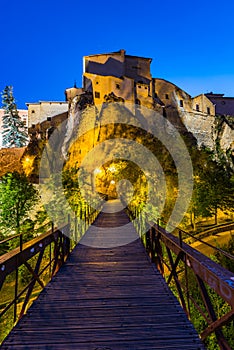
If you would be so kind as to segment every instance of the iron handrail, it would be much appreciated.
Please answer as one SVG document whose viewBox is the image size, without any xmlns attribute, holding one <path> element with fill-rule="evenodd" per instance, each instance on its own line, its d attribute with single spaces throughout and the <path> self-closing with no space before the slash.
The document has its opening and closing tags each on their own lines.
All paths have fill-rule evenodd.
<svg viewBox="0 0 234 350">
<path fill-rule="evenodd" d="M 222 249 L 211 244 L 202 240 L 201 238 L 197 237 L 186 231 L 182 229 L 175 227 L 173 228 L 176 229 L 180 231 L 186 235 L 194 239 L 196 243 L 196 241 L 198 241 L 207 246 L 219 252 L 225 256 L 232 260 L 234 260 L 234 255 L 231 254 L 227 252 Z M 165 224 L 166 224 L 166 222 L 162 220 L 159 221 L 162 222 Z"/>
<path fill-rule="evenodd" d="M 147 252 L 152 261 L 163 276 L 170 287 L 170 283 L 174 278 L 174 287 L 177 291 L 177 296 L 186 314 L 190 317 L 191 308 L 190 301 L 195 307 L 206 322 L 207 326 L 203 327 L 200 334 L 201 339 L 205 341 L 210 334 L 215 333 L 218 344 L 221 350 L 232 350 L 226 339 L 223 333 L 223 326 L 229 324 L 234 318 L 234 274 L 212 260 L 182 240 L 182 234 L 187 232 L 176 228 L 180 233 L 175 235 L 175 230 L 170 234 L 167 230 L 159 225 L 159 219 L 157 224 L 151 220 L 147 221 L 149 225 L 145 234 L 141 234 L 143 226 L 145 230 L 144 220 L 141 220 L 142 212 L 132 211 L 128 208 L 129 216 L 135 219 L 137 216 L 139 220 L 133 220 L 140 235 Z M 209 286 L 216 294 L 220 296 L 224 303 L 227 303 L 227 310 L 219 317 L 216 316 L 216 306 L 212 301 L 208 291 L 207 286 Z M 194 281 L 200 293 L 202 306 L 202 309 L 195 300 L 192 291 L 189 287 L 191 281 L 187 271 L 189 269 L 193 273 Z M 229 257 L 229 253 L 224 255 Z"/>
</svg>

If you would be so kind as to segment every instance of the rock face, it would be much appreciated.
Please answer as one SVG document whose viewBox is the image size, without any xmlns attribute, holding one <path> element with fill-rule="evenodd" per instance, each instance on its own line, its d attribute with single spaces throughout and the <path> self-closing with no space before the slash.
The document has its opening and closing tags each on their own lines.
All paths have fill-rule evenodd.
<svg viewBox="0 0 234 350">
<path fill-rule="evenodd" d="M 80 137 L 88 132 L 90 137 L 85 137 L 80 148 L 75 151 L 75 155 L 70 150 L 70 157 L 82 158 L 82 154 L 89 151 L 97 142 L 101 142 L 110 136 L 109 134 L 117 131 L 108 126 L 108 131 L 104 126 L 100 129 L 100 123 L 107 124 L 108 120 L 105 110 L 107 105 L 117 103 L 124 108 L 124 112 L 114 110 L 114 122 L 124 123 L 123 114 L 126 119 L 126 111 L 129 110 L 129 115 L 139 126 L 142 125 L 150 131 L 150 123 L 151 117 L 147 118 L 147 113 L 158 113 L 171 123 L 183 135 L 190 139 L 190 144 L 199 148 L 204 146 L 212 150 L 216 150 L 217 141 L 224 152 L 233 149 L 234 143 L 234 132 L 232 124 L 222 117 L 206 114 L 202 112 L 185 109 L 176 107 L 177 103 L 161 107 L 157 106 L 154 110 L 147 110 L 147 108 L 139 107 L 135 105 L 128 105 L 120 98 L 111 93 L 105 97 L 106 102 L 101 105 L 95 105 L 90 93 L 77 96 L 71 102 L 67 125 L 67 130 L 65 140 L 75 134 Z M 185 103 L 190 103 L 190 98 L 188 94 L 188 101 L 186 102 L 186 96 L 183 96 Z M 182 97 L 174 95 L 174 101 Z M 154 123 L 154 127 L 157 128 L 157 117 Z M 122 136 L 116 134 L 117 137 Z M 110 113 L 110 106 L 108 110 Z M 199 100 L 200 97 L 195 99 Z"/>
<path fill-rule="evenodd" d="M 223 127 L 223 129 L 220 138 L 220 145 L 223 150 L 227 150 L 231 148 L 233 151 L 234 149 L 234 132 L 233 128 L 226 123 L 225 123 Z"/>
<path fill-rule="evenodd" d="M 215 137 L 216 139 L 215 130 L 215 117 L 213 116 L 203 116 L 189 113 L 185 112 L 181 112 L 181 119 L 183 123 L 189 132 L 192 133 L 195 138 L 197 142 L 197 146 L 200 147 L 203 145 L 213 150 L 215 147 Z"/>
<path fill-rule="evenodd" d="M 225 152 L 229 150 L 234 148 L 234 131 L 232 127 L 225 120 L 218 116 L 217 117 L 211 116 L 205 116 L 183 112 L 180 113 L 182 122 L 190 133 L 192 133 L 196 139 L 198 147 L 204 146 L 209 148 L 215 151 L 217 142 L 219 142 L 221 149 Z M 219 131 L 218 126 L 221 122 L 222 125 Z"/>
<path fill-rule="evenodd" d="M 16 171 L 19 172 L 23 172 L 23 167 L 21 161 L 21 159 L 24 153 L 26 148 L 24 147 L 22 148 L 14 148 L 4 149 L 0 149 L 0 176 L 2 176 L 8 172 L 12 172 Z"/>
</svg>

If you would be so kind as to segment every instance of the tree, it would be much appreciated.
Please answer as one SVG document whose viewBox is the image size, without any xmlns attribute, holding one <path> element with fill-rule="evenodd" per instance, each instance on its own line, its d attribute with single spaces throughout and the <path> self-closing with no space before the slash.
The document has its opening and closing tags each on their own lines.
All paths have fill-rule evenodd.
<svg viewBox="0 0 234 350">
<path fill-rule="evenodd" d="M 4 114 L 2 118 L 2 127 L 3 131 L 2 134 L 2 146 L 7 148 L 18 147 L 23 147 L 27 144 L 28 138 L 27 134 L 26 129 L 22 120 L 20 119 L 15 101 L 13 94 L 13 86 L 6 86 L 2 93 L 2 103 L 4 111 Z"/>
<path fill-rule="evenodd" d="M 27 178 L 25 174 L 20 174 L 16 172 L 8 173 L 1 178 L 0 183 L 0 226 L 2 230 L 6 233 L 14 231 L 16 234 L 21 233 L 22 229 L 25 225 L 28 219 L 28 215 L 34 204 L 36 204 L 39 198 L 38 193 L 33 184 L 29 183 Z"/>
<path fill-rule="evenodd" d="M 203 149 L 197 152 L 197 157 L 193 157 L 194 171 L 194 189 L 190 207 L 191 220 L 191 224 L 195 231 L 195 219 L 198 217 L 215 217 L 215 224 L 217 224 L 217 210 L 219 209 L 223 211 L 228 210 L 232 210 L 234 206 L 234 198 L 233 194 L 234 184 L 234 176 L 232 168 L 225 159 L 214 159 L 214 154 L 210 151 Z"/>
<path fill-rule="evenodd" d="M 219 251 L 217 251 L 216 250 L 215 257 L 213 257 L 214 260 L 218 260 L 216 261 L 223 266 L 223 267 L 232 272 L 234 272 L 234 260 L 223 254 Z M 232 255 L 234 255 L 234 235 L 231 235 L 231 239 L 225 244 L 220 247 L 223 250 L 231 254 Z"/>
</svg>

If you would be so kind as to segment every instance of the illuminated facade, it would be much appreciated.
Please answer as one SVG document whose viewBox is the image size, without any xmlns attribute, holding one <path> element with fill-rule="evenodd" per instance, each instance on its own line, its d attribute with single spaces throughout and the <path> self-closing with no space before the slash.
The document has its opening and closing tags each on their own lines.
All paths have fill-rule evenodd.
<svg viewBox="0 0 234 350">
<path fill-rule="evenodd" d="M 74 97 L 88 92 L 93 94 L 94 105 L 98 105 L 104 103 L 110 94 L 117 97 L 125 103 L 140 105 L 150 108 L 157 108 L 162 110 L 164 108 L 171 108 L 187 112 L 199 114 L 204 116 L 209 115 L 215 116 L 215 105 L 203 94 L 193 98 L 184 91 L 172 83 L 163 79 L 153 78 L 150 71 L 151 58 L 126 55 L 125 49 L 116 52 L 86 56 L 83 59 L 83 88 L 70 88 L 65 91 L 67 101 L 71 102 Z"/>
<path fill-rule="evenodd" d="M 26 104 L 28 108 L 28 127 L 32 127 L 32 126 L 45 121 L 50 121 L 53 117 L 68 111 L 68 103 L 63 101 L 38 101 L 40 102 L 32 103 L 26 103 Z"/>
</svg>

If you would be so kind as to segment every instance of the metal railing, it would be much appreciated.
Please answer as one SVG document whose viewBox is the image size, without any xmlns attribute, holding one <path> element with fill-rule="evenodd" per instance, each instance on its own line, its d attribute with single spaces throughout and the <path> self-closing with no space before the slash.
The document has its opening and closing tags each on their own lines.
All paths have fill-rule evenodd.
<svg viewBox="0 0 234 350">
<path fill-rule="evenodd" d="M 159 271 L 164 277 L 167 283 L 179 300 L 183 308 L 189 319 L 193 320 L 191 309 L 192 305 L 204 319 L 204 327 L 200 333 L 201 339 L 205 342 L 210 335 L 214 332 L 218 344 L 221 350 L 232 350 L 231 346 L 225 338 L 223 331 L 223 327 L 231 323 L 234 318 L 234 274 L 201 253 L 184 242 L 185 235 L 196 237 L 182 230 L 178 229 L 172 234 L 168 232 L 160 225 L 158 220 L 157 224 L 153 224 L 151 228 L 145 234 L 141 236 L 142 241 L 151 260 L 156 266 Z M 215 302 L 216 295 L 221 298 L 226 307 L 222 315 L 217 314 Z M 135 219 L 137 216 L 140 220 L 133 220 L 137 226 L 136 228 L 140 235 L 143 230 L 141 226 L 143 221 L 139 217 L 140 214 L 129 210 L 130 216 Z M 199 241 L 209 246 L 230 259 L 234 260 L 234 256 L 198 238 Z M 215 298 L 211 299 L 211 293 L 215 293 Z M 199 292 L 200 298 L 196 298 L 195 294 Z"/>
<path fill-rule="evenodd" d="M 37 282 L 43 289 L 45 285 L 41 277 L 44 272 L 49 269 L 49 279 L 53 276 L 61 265 L 66 259 L 70 252 L 70 240 L 69 238 L 70 222 L 59 229 L 54 230 L 53 228 L 47 232 L 23 244 L 21 244 L 16 248 L 5 254 L 0 257 L 0 289 L 2 288 L 7 276 L 14 272 L 15 272 L 14 288 L 14 298 L 0 311 L 0 318 L 14 305 L 13 318 L 14 322 L 24 314 L 26 310 L 32 293 L 36 283 Z M 23 265 L 26 267 L 31 276 L 30 282 L 19 291 L 19 268 Z M 24 299 L 19 312 L 17 308 L 19 301 L 23 295 Z M 42 261 L 46 254 L 46 263 L 44 263 L 42 267 Z M 30 261 L 34 256 L 36 259 L 30 265 Z"/>
<path fill-rule="evenodd" d="M 38 296 L 41 291 L 56 273 L 66 260 L 72 250 L 82 237 L 91 223 L 95 220 L 99 211 L 88 206 L 86 209 L 82 209 L 80 213 L 81 217 L 76 217 L 71 221 L 69 216 L 67 223 L 62 225 L 58 228 L 54 228 L 53 222 L 51 225 L 51 229 L 44 233 L 24 243 L 24 233 L 13 235 L 1 241 L 1 245 L 14 241 L 14 245 L 18 245 L 17 247 L 0 256 L 0 287 L 1 295 L 8 294 L 8 290 L 4 293 L 3 289 L 9 286 L 11 291 L 5 299 L 1 296 L 0 305 L 0 319 L 2 320 L 9 312 L 14 314 L 9 317 L 12 326 L 7 328 L 12 328 L 26 312 L 33 299 Z M 22 283 L 21 279 L 22 267 L 26 270 L 28 283 Z M 0 343 L 10 330 L 0 337 Z"/>
</svg>

